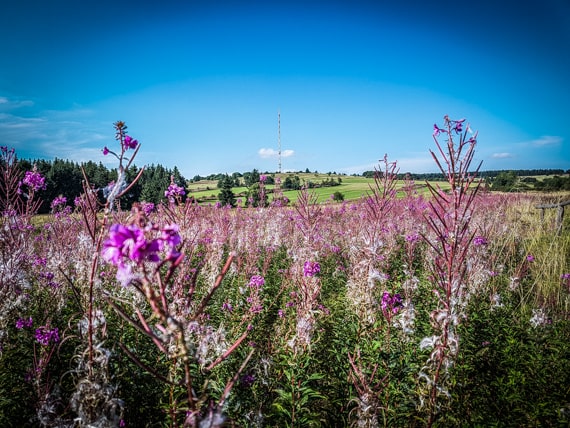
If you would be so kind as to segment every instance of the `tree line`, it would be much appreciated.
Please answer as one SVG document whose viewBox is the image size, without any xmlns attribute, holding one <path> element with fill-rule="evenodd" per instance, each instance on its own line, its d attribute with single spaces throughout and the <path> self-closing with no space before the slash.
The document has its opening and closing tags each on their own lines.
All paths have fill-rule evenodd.
<svg viewBox="0 0 570 428">
<path fill-rule="evenodd" d="M 57 197 L 65 196 L 68 205 L 73 205 L 74 201 L 83 191 L 83 183 L 87 180 L 92 189 L 97 192 L 99 199 L 104 202 L 106 193 L 111 189 L 117 177 L 117 169 L 110 169 L 101 163 L 90 161 L 83 163 L 78 163 L 57 158 L 53 160 L 18 160 L 18 166 L 22 171 L 28 171 L 35 167 L 45 178 L 46 189 L 37 193 L 42 201 L 40 213 L 49 212 L 51 201 Z M 186 178 L 182 176 L 177 167 L 170 169 L 158 164 L 153 164 L 145 167 L 142 176 L 130 189 L 128 193 L 121 198 L 120 202 L 123 209 L 129 210 L 134 202 L 141 201 L 150 202 L 157 204 L 166 200 L 164 193 L 173 179 L 176 185 L 186 188 Z M 140 168 L 133 164 L 126 172 L 128 184 L 134 180 Z"/>
</svg>

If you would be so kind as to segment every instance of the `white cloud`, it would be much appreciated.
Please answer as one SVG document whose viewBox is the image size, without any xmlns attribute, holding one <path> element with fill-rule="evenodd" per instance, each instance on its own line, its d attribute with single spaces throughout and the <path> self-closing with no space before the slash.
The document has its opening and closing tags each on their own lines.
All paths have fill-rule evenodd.
<svg viewBox="0 0 570 428">
<path fill-rule="evenodd" d="M 563 140 L 563 138 L 559 136 L 555 136 L 545 135 L 539 138 L 532 141 L 531 142 L 532 145 L 539 147 L 547 146 L 556 145 L 560 144 Z"/>
<path fill-rule="evenodd" d="M 258 153 L 260 157 L 265 159 L 270 158 L 278 158 L 279 154 L 279 151 L 269 148 L 263 148 L 259 149 Z M 281 151 L 281 156 L 282 158 L 286 158 L 290 157 L 294 155 L 294 151 L 289 149 L 286 149 Z"/>
<path fill-rule="evenodd" d="M 513 158 L 514 156 L 513 154 L 505 152 L 501 153 L 493 153 L 491 156 L 492 158 L 497 159 Z"/>
<path fill-rule="evenodd" d="M 34 102 L 30 100 L 20 100 L 8 99 L 10 98 L 4 96 L 0 96 L 0 106 L 4 111 L 23 107 L 30 107 L 34 106 Z"/>
</svg>

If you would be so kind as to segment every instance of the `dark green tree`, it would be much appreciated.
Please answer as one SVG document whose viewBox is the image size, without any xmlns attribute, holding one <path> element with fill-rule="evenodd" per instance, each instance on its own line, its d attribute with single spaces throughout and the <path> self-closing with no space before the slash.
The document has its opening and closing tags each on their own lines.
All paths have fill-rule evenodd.
<svg viewBox="0 0 570 428">
<path fill-rule="evenodd" d="M 234 183 L 233 178 L 227 174 L 225 174 L 222 179 L 218 181 L 218 186 L 221 190 L 218 195 L 218 199 L 223 206 L 229 205 L 232 207 L 236 207 L 236 198 L 234 193 L 232 190 Z"/>
<path fill-rule="evenodd" d="M 259 182 L 260 178 L 259 170 L 255 169 L 251 172 L 247 172 L 243 174 L 243 178 L 244 180 L 245 186 L 249 188 L 250 187 L 254 184 Z"/>
</svg>

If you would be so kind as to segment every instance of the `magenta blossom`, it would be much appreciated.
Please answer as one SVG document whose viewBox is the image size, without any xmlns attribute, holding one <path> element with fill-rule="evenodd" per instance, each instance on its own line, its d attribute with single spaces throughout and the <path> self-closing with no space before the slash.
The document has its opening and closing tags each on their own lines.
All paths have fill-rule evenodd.
<svg viewBox="0 0 570 428">
<path fill-rule="evenodd" d="M 46 190 L 45 178 L 35 168 L 31 171 L 26 171 L 25 175 L 23 179 L 20 183 L 20 185 L 23 184 L 35 191 L 42 190 Z"/>
<path fill-rule="evenodd" d="M 532 262 L 536 259 L 535 258 L 532 254 L 528 254 L 526 257 L 526 259 L 528 262 Z"/>
<path fill-rule="evenodd" d="M 381 304 L 382 310 L 385 314 L 390 312 L 396 314 L 402 306 L 402 300 L 401 295 L 397 293 L 392 296 L 388 291 L 384 291 L 382 298 Z"/>
<path fill-rule="evenodd" d="M 29 317 L 27 320 L 22 318 L 19 318 L 16 323 L 16 327 L 17 329 L 28 328 L 32 327 L 33 323 L 33 321 L 32 317 Z"/>
<path fill-rule="evenodd" d="M 144 231 L 134 225 L 124 226 L 119 224 L 115 224 L 110 228 L 109 237 L 103 244 L 102 256 L 105 260 L 123 268 L 125 259 L 129 259 L 138 264 L 144 261 L 159 262 L 158 252 L 161 248 L 159 241 L 155 239 L 149 241 L 145 238 Z"/>
<path fill-rule="evenodd" d="M 185 191 L 183 187 L 179 186 L 175 183 L 171 183 L 168 187 L 164 194 L 165 197 L 172 201 L 173 199 L 177 197 L 181 197 L 185 195 Z"/>
<path fill-rule="evenodd" d="M 110 150 L 109 152 L 109 149 L 105 146 L 102 151 L 103 155 L 105 155 L 105 156 L 109 154 Z"/>
<path fill-rule="evenodd" d="M 249 283 L 248 285 L 253 288 L 260 288 L 265 284 L 265 280 L 262 276 L 258 275 L 253 275 L 250 279 Z"/>
<path fill-rule="evenodd" d="M 119 224 L 114 224 L 109 231 L 109 238 L 103 243 L 102 256 L 104 260 L 117 266 L 117 278 L 124 286 L 137 276 L 132 271 L 134 265 L 140 265 L 145 262 L 150 262 L 159 263 L 161 259 L 158 254 L 163 250 L 167 252 L 165 260 L 174 261 L 179 258 L 181 254 L 176 248 L 181 242 L 181 238 L 178 232 L 178 227 L 176 224 L 168 225 L 160 229 L 160 236 L 157 238 L 148 239 L 144 232 L 156 231 L 156 228 L 150 227 L 146 229 L 142 229 L 135 225 L 130 225 L 126 226 Z"/>
<path fill-rule="evenodd" d="M 437 124 L 434 124 L 434 130 L 433 135 L 434 137 L 438 137 L 440 133 L 446 133 L 448 132 L 444 129 L 438 127 Z"/>
<path fill-rule="evenodd" d="M 304 276 L 309 277 L 313 277 L 318 274 L 320 273 L 321 267 L 320 269 L 320 264 L 317 262 L 310 261 L 306 261 L 304 264 L 303 273 L 304 271 Z"/>
<path fill-rule="evenodd" d="M 45 325 L 35 330 L 35 337 L 38 343 L 39 343 L 43 346 L 47 346 L 50 342 L 54 343 L 58 343 L 60 340 L 59 333 L 57 328 L 51 329 L 47 328 Z"/>
<path fill-rule="evenodd" d="M 124 148 L 125 150 L 130 149 L 134 149 L 137 147 L 138 143 L 138 141 L 127 135 L 127 136 L 124 137 Z"/>
<path fill-rule="evenodd" d="M 142 205 L 142 209 L 145 215 L 148 216 L 153 212 L 155 208 L 155 204 L 151 202 L 144 202 L 140 205 Z"/>
<path fill-rule="evenodd" d="M 463 122 L 464 124 L 465 119 L 461 119 L 453 122 L 454 124 L 453 128 L 456 133 L 459 134 L 462 132 Z"/>
<path fill-rule="evenodd" d="M 66 197 L 62 196 L 57 196 L 59 197 L 54 198 L 50 205 L 52 209 L 52 210 L 58 207 L 59 206 L 65 206 L 67 202 L 67 201 Z"/>
<path fill-rule="evenodd" d="M 486 238 L 482 236 L 476 236 L 473 240 L 473 244 L 476 246 L 484 246 L 488 244 L 488 242 Z"/>
</svg>

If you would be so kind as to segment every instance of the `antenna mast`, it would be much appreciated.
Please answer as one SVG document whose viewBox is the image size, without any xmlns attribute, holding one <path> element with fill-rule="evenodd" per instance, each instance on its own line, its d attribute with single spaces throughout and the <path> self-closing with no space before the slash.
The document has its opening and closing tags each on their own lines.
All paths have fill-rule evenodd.
<svg viewBox="0 0 570 428">
<path fill-rule="evenodd" d="M 278 110 L 278 158 L 279 164 L 278 168 L 278 172 L 280 173 L 282 172 L 281 153 L 281 147 L 280 128 L 280 110 Z"/>
</svg>

